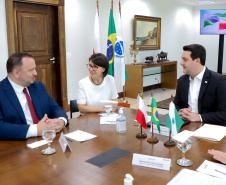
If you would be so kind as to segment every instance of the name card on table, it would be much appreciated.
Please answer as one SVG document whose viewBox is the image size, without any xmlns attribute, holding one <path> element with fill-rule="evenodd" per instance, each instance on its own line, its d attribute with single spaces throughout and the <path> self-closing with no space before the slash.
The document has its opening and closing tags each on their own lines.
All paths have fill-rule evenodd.
<svg viewBox="0 0 226 185">
<path fill-rule="evenodd" d="M 63 133 L 62 131 L 60 138 L 59 137 L 59 142 L 64 153 L 66 150 L 72 151 L 72 150 L 66 139 L 66 138 Z"/>
<path fill-rule="evenodd" d="M 153 124 L 153 133 L 154 133 L 166 136 L 169 136 L 170 131 L 168 127 L 164 126 L 161 126 L 160 124 L 160 134 L 159 132 L 157 128 L 157 125 L 155 124 Z M 150 128 L 150 132 L 152 132 L 152 128 Z"/>
<path fill-rule="evenodd" d="M 171 159 L 165 158 L 157 157 L 146 155 L 138 154 L 134 153 L 133 156 L 132 164 L 135 165 L 146 167 L 158 169 L 163 170 L 170 171 L 171 163 Z"/>
<path fill-rule="evenodd" d="M 100 124 L 116 124 L 116 121 L 117 117 L 100 117 Z"/>
</svg>

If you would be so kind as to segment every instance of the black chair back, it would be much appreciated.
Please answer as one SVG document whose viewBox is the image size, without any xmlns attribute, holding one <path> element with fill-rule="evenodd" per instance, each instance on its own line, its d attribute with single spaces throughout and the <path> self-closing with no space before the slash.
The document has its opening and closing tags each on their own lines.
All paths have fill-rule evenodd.
<svg viewBox="0 0 226 185">
<path fill-rule="evenodd" d="M 70 118 L 72 118 L 72 113 L 75 112 L 79 112 L 79 110 L 77 104 L 77 100 L 70 100 Z"/>
</svg>

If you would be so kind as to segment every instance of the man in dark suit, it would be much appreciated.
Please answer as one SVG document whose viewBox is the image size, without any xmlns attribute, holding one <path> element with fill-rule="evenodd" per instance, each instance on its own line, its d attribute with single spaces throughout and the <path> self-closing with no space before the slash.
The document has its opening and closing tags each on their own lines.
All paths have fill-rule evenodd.
<svg viewBox="0 0 226 185">
<path fill-rule="evenodd" d="M 182 55 L 181 65 L 185 74 L 179 78 L 177 87 L 176 94 L 174 101 L 176 107 L 182 119 L 192 121 L 201 121 L 207 123 L 214 123 L 226 126 L 226 77 L 210 70 L 205 66 L 206 55 L 206 51 L 204 47 L 197 44 L 193 44 L 182 47 L 184 51 Z"/>
<path fill-rule="evenodd" d="M 32 56 L 26 53 L 15 53 L 11 55 L 7 61 L 7 71 L 8 75 L 5 79 L 0 82 L 0 140 L 23 140 L 31 137 L 42 136 L 42 126 L 49 124 L 54 125 L 56 132 L 59 132 L 63 127 L 68 125 L 68 120 L 67 116 L 65 112 L 52 98 L 47 92 L 44 84 L 40 82 L 34 81 L 37 74 L 36 69 L 35 61 Z"/>
</svg>

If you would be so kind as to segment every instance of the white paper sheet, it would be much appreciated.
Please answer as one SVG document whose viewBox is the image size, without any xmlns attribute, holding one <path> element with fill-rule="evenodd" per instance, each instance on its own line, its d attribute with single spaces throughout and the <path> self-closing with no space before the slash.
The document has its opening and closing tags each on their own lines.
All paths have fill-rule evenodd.
<svg viewBox="0 0 226 185">
<path fill-rule="evenodd" d="M 27 144 L 27 147 L 32 148 L 32 149 L 35 148 L 39 147 L 43 145 L 48 144 L 48 142 L 44 140 L 39 140 L 41 141 L 34 142 L 30 144 Z"/>
<path fill-rule="evenodd" d="M 187 169 L 182 169 L 182 170 L 177 173 L 177 175 L 166 185 L 226 185 L 226 181 L 223 179 L 218 178 L 207 175 L 199 172 Z"/>
<path fill-rule="evenodd" d="M 205 160 L 200 166 L 197 170 L 197 171 L 210 175 L 221 178 L 226 180 L 226 165 L 221 164 L 212 162 L 207 160 Z"/>
<path fill-rule="evenodd" d="M 68 137 L 69 138 L 80 142 L 95 138 L 96 137 L 98 136 L 79 130 L 76 130 L 76 131 L 66 134 L 65 133 L 65 137 Z"/>
<path fill-rule="evenodd" d="M 173 136 L 173 139 L 179 142 L 184 143 L 187 139 L 193 135 L 193 132 L 191 131 L 185 130 Z"/>
<path fill-rule="evenodd" d="M 220 141 L 226 134 L 226 127 L 222 126 L 216 125 L 205 124 L 194 132 L 194 136 L 197 137 L 210 140 L 215 141 Z"/>
</svg>

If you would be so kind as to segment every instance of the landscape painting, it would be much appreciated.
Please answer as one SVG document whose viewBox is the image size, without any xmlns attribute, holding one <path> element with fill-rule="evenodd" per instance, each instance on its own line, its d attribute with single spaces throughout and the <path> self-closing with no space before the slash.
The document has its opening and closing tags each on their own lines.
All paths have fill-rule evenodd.
<svg viewBox="0 0 226 185">
<path fill-rule="evenodd" d="M 134 24 L 134 47 L 135 49 L 137 45 L 139 49 L 139 50 L 152 49 L 160 49 L 160 32 L 161 22 L 161 18 L 156 18 L 152 17 L 142 16 L 135 15 Z"/>
</svg>

